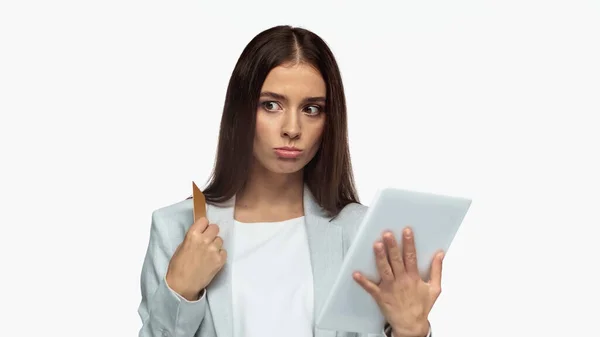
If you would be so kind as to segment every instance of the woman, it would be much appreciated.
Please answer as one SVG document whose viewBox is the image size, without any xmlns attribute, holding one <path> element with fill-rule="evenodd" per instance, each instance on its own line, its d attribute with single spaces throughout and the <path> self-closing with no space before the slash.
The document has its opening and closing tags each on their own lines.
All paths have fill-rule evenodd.
<svg viewBox="0 0 600 337">
<path fill-rule="evenodd" d="M 336 336 L 335 332 L 314 329 L 313 318 L 323 305 L 366 208 L 359 204 L 354 185 L 348 148 L 346 107 L 343 85 L 335 58 L 323 40 L 308 30 L 279 25 L 257 35 L 242 52 L 229 82 L 222 118 L 216 162 L 212 177 L 204 192 L 208 204 L 206 217 L 193 223 L 192 203 L 189 199 L 153 212 L 150 241 L 141 276 L 142 301 L 139 310 L 143 323 L 139 336 L 187 337 L 192 336 L 228 337 L 275 336 Z M 385 335 L 399 337 L 424 337 L 430 335 L 428 315 L 441 290 L 442 255 L 434 259 L 430 282 L 423 282 L 418 276 L 412 235 L 407 228 L 402 251 L 391 233 L 384 233 L 381 241 L 374 243 L 377 264 L 382 280 L 378 285 L 356 272 L 355 280 L 374 297 L 387 321 Z M 337 336 L 357 336 L 340 332 Z"/>
</svg>

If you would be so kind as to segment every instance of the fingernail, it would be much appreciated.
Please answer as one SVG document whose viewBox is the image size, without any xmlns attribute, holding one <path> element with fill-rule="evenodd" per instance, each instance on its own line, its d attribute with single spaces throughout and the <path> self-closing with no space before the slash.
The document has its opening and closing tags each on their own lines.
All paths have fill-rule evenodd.
<svg viewBox="0 0 600 337">
<path fill-rule="evenodd" d="M 404 234 L 407 238 L 411 236 L 412 232 L 410 228 L 405 228 L 404 230 Z"/>
</svg>

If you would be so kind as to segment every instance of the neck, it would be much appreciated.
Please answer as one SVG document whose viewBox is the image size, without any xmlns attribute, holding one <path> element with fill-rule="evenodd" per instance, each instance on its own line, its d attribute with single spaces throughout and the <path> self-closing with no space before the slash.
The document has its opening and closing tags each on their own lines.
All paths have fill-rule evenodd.
<svg viewBox="0 0 600 337">
<path fill-rule="evenodd" d="M 242 191 L 240 191 L 236 197 L 236 206 L 253 209 L 261 209 L 265 208 L 272 209 L 276 208 L 283 209 L 296 209 L 303 206 L 303 194 L 304 184 L 302 171 L 290 174 L 276 174 L 256 165 L 251 170 L 249 177 Z"/>
</svg>

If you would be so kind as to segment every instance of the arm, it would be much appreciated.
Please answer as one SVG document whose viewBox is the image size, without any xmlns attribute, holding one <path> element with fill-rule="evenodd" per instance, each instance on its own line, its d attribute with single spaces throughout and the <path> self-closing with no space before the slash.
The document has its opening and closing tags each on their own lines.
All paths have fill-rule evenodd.
<svg viewBox="0 0 600 337">
<path fill-rule="evenodd" d="M 138 309 L 139 315 L 142 321 L 142 326 L 139 332 L 139 337 L 192 337 L 199 328 L 204 318 L 206 307 L 205 291 L 197 301 L 189 301 L 170 289 L 166 281 L 165 277 L 172 253 L 172 248 L 168 241 L 168 235 L 167 231 L 170 226 L 155 211 L 152 215 L 152 220 L 149 243 L 142 268 L 141 277 L 141 293 L 142 299 Z"/>
</svg>

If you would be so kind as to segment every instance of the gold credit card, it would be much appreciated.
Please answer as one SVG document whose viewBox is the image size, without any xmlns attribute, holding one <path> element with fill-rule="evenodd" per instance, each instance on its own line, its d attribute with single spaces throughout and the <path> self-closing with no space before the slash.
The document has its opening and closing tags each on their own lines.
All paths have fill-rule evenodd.
<svg viewBox="0 0 600 337">
<path fill-rule="evenodd" d="M 192 182 L 193 194 L 192 193 L 193 199 L 193 212 L 194 222 L 196 222 L 199 218 L 206 217 L 206 200 L 203 194 L 194 182 Z"/>
</svg>

